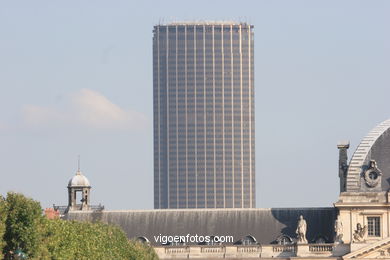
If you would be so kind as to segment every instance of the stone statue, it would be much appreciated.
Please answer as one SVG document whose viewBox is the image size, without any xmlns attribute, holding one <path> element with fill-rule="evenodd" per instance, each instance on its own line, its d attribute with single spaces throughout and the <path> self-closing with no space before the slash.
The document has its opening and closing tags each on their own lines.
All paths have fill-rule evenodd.
<svg viewBox="0 0 390 260">
<path fill-rule="evenodd" d="M 357 228 L 354 232 L 353 237 L 353 242 L 364 242 L 366 237 L 367 230 L 367 226 L 365 225 L 363 228 L 362 225 L 359 223 L 357 223 Z"/>
<path fill-rule="evenodd" d="M 337 243 L 343 243 L 342 236 L 343 238 L 343 224 L 340 219 L 340 217 L 339 215 L 335 221 L 334 229 L 335 231 L 335 235 L 334 242 Z"/>
<path fill-rule="evenodd" d="M 306 237 L 307 225 L 306 221 L 305 220 L 302 215 L 301 215 L 299 219 L 296 231 L 297 237 L 297 243 L 298 243 L 302 244 L 307 243 Z"/>
</svg>

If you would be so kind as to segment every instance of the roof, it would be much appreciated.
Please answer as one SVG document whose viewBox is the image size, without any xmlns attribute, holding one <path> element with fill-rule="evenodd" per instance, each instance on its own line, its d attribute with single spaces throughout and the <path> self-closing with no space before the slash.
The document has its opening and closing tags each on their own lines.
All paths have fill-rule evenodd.
<svg viewBox="0 0 390 260">
<path fill-rule="evenodd" d="M 353 155 L 350 161 L 348 170 L 347 174 L 346 191 L 359 191 L 361 186 L 360 185 L 360 177 L 363 171 L 366 167 L 370 160 L 376 160 L 379 169 L 381 169 L 384 174 L 384 178 L 383 179 L 387 180 L 390 176 L 390 160 L 388 159 L 390 154 L 390 118 L 389 120 L 384 121 L 371 130 L 362 140 Z M 382 186 L 383 190 L 388 190 L 390 187 L 389 183 L 385 182 L 382 182 Z"/>
<path fill-rule="evenodd" d="M 69 180 L 68 187 L 90 187 L 90 184 L 88 179 L 79 171 L 77 171 L 75 176 L 74 176 Z"/>
<path fill-rule="evenodd" d="M 68 213 L 66 219 L 85 221 L 101 221 L 107 223 L 119 225 L 126 233 L 129 238 L 145 237 L 154 245 L 160 245 L 154 240 L 154 236 L 165 235 L 184 235 L 222 236 L 220 235 L 232 236 L 235 242 L 249 235 L 253 236 L 260 244 L 266 244 L 275 243 L 276 239 L 282 235 L 286 235 L 292 238 L 297 237 L 295 233 L 299 216 L 303 215 L 307 223 L 307 237 L 308 241 L 313 241 L 319 236 L 325 237 L 328 242 L 333 241 L 334 234 L 333 227 L 337 212 L 335 208 L 275 208 L 273 209 L 205 209 L 151 210 L 135 210 L 91 212 L 86 212 L 76 211 Z"/>
<path fill-rule="evenodd" d="M 243 25 L 248 26 L 249 24 L 245 22 L 229 21 L 204 21 L 200 20 L 198 21 L 177 21 L 159 24 L 156 26 L 177 26 L 196 25 L 238 25 Z"/>
</svg>

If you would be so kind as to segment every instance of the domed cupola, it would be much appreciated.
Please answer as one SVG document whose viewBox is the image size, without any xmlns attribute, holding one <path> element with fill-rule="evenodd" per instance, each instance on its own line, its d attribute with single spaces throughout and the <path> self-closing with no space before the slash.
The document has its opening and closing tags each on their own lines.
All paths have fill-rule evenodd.
<svg viewBox="0 0 390 260">
<path fill-rule="evenodd" d="M 72 177 L 69 181 L 68 186 L 68 188 L 73 187 L 90 187 L 90 184 L 88 179 L 78 170 L 76 173 L 76 175 Z"/>
<path fill-rule="evenodd" d="M 68 211 L 86 210 L 90 210 L 91 209 L 90 204 L 90 194 L 91 186 L 89 181 L 81 172 L 79 166 L 78 170 L 75 175 L 69 180 L 68 185 Z M 82 198 L 79 200 L 78 202 L 78 198 Z"/>
</svg>

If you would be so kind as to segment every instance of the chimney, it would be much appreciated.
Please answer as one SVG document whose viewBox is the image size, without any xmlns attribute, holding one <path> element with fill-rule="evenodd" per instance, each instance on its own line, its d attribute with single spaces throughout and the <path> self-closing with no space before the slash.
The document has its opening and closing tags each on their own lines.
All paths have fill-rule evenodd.
<svg viewBox="0 0 390 260">
<path fill-rule="evenodd" d="M 340 192 L 342 192 L 346 191 L 346 176 L 348 168 L 348 156 L 347 151 L 349 147 L 350 144 L 349 141 L 342 141 L 337 144 L 337 148 L 339 149 L 339 168 L 340 188 Z"/>
</svg>

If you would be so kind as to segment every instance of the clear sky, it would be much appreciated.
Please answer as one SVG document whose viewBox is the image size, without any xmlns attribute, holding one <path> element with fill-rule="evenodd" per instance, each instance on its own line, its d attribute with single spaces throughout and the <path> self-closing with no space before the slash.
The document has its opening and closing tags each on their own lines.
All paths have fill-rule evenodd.
<svg viewBox="0 0 390 260">
<path fill-rule="evenodd" d="M 232 20 L 249 22 L 255 26 L 256 177 L 257 207 L 331 206 L 338 196 L 338 158 L 337 141 L 347 139 L 351 141 L 350 156 L 363 136 L 377 124 L 390 117 L 390 1 L 327 0 L 321 1 L 274 0 L 262 1 L 227 0 L 165 1 L 82 1 L 78 0 L 58 1 L 34 1 L 2 0 L 0 7 L 0 194 L 11 190 L 21 192 L 40 201 L 44 207 L 67 203 L 67 182 L 77 171 L 77 156 L 81 154 L 81 170 L 90 180 L 92 187 L 91 201 L 95 204 L 100 202 L 110 209 L 149 209 L 153 207 L 152 50 L 152 27 L 160 22 L 188 20 Z"/>
</svg>

